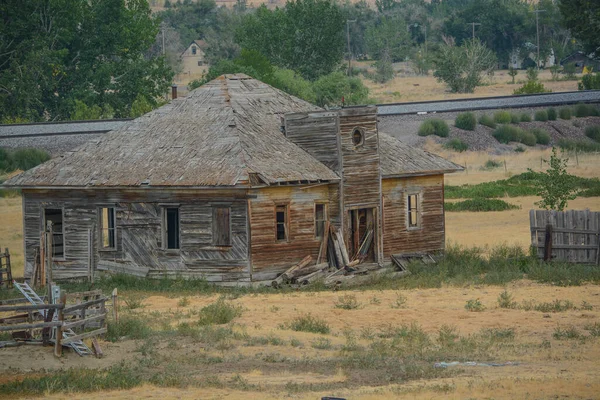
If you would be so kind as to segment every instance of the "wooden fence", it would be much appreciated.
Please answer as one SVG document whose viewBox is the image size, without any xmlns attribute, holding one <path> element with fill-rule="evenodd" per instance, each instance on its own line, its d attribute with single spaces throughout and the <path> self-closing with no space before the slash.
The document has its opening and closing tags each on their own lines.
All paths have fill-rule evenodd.
<svg viewBox="0 0 600 400">
<path fill-rule="evenodd" d="M 593 212 L 589 210 L 570 210 L 561 212 L 552 210 L 530 210 L 530 218 L 531 240 L 532 245 L 537 251 L 537 255 L 547 261 L 551 259 L 576 263 L 589 263 L 598 265 L 600 261 L 600 212 Z"/>
<path fill-rule="evenodd" d="M 7 247 L 3 253 L 0 248 L 0 287 L 5 286 L 8 288 L 12 288 L 12 279 L 11 260 L 9 250 Z"/>
</svg>

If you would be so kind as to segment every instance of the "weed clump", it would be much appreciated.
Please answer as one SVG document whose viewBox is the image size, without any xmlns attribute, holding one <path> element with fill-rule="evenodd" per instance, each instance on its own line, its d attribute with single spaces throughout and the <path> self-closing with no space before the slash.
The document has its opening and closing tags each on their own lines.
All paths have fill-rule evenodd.
<svg viewBox="0 0 600 400">
<path fill-rule="evenodd" d="M 582 334 L 573 326 L 564 329 L 559 326 L 554 330 L 553 337 L 557 340 L 573 340 L 580 339 L 582 338 Z"/>
<path fill-rule="evenodd" d="M 497 111 L 494 115 L 494 121 L 499 124 L 507 124 L 511 122 L 511 114 L 507 111 Z"/>
<path fill-rule="evenodd" d="M 230 322 L 235 318 L 240 316 L 242 313 L 242 306 L 234 305 L 225 301 L 224 299 L 220 298 L 216 302 L 204 307 L 200 310 L 198 324 L 201 326 L 217 324 L 218 325 L 226 324 Z"/>
<path fill-rule="evenodd" d="M 453 212 L 460 212 L 464 211 L 475 212 L 479 212 L 502 211 L 514 209 L 518 209 L 521 207 L 505 202 L 504 200 L 496 199 L 475 198 L 457 202 L 445 202 L 444 205 L 446 211 Z"/>
<path fill-rule="evenodd" d="M 494 169 L 499 168 L 502 166 L 502 163 L 499 161 L 491 159 L 488 159 L 484 164 L 482 168 L 484 170 L 490 170 Z"/>
<path fill-rule="evenodd" d="M 520 116 L 520 121 L 523 122 L 531 122 L 531 115 L 528 113 L 521 113 Z"/>
<path fill-rule="evenodd" d="M 538 128 L 532 128 L 532 129 L 528 131 L 535 136 L 535 138 L 536 142 L 542 145 L 548 145 L 550 142 L 550 135 L 544 129 Z"/>
<path fill-rule="evenodd" d="M 335 307 L 338 308 L 348 310 L 357 309 L 361 306 L 354 294 L 346 294 L 344 295 L 339 297 L 337 302 L 335 303 Z"/>
<path fill-rule="evenodd" d="M 514 124 L 519 124 L 521 122 L 520 115 L 515 113 L 511 113 L 511 123 Z"/>
<path fill-rule="evenodd" d="M 517 303 L 513 300 L 513 296 L 506 290 L 504 290 L 498 297 L 498 304 L 500 308 L 512 309 L 517 308 Z"/>
<path fill-rule="evenodd" d="M 480 124 L 488 127 L 494 129 L 496 128 L 496 123 L 493 118 L 485 114 L 480 116 L 479 121 Z"/>
<path fill-rule="evenodd" d="M 440 137 L 447 137 L 449 133 L 449 128 L 447 123 L 443 120 L 436 118 L 432 118 L 434 119 L 429 119 L 424 121 L 421 125 L 418 132 L 418 136 L 423 136 L 436 135 Z"/>
<path fill-rule="evenodd" d="M 598 109 L 592 105 L 582 103 L 576 105 L 574 109 L 574 113 L 576 117 L 581 117 L 596 116 L 600 115 L 600 113 Z"/>
<path fill-rule="evenodd" d="M 466 310 L 472 312 L 480 312 L 485 310 L 485 306 L 478 300 L 480 299 L 471 299 L 466 302 L 465 307 Z"/>
<path fill-rule="evenodd" d="M 466 130 L 474 130 L 477 124 L 477 122 L 476 118 L 474 114 L 470 112 L 465 112 L 467 113 L 462 113 L 457 116 L 455 120 L 455 126 L 458 128 Z"/>
<path fill-rule="evenodd" d="M 591 139 L 597 142 L 600 142 L 600 125 L 596 125 L 592 126 L 588 126 L 585 130 L 585 135 Z"/>
<path fill-rule="evenodd" d="M 118 322 L 109 322 L 107 325 L 107 329 L 106 340 L 112 342 L 116 342 L 122 339 L 145 339 L 149 337 L 152 331 L 146 322 L 140 318 L 132 316 L 122 316 Z"/>
<path fill-rule="evenodd" d="M 600 152 L 600 143 L 595 143 L 587 141 L 580 140 L 564 139 L 558 139 L 557 146 L 562 150 L 584 152 Z"/>
<path fill-rule="evenodd" d="M 559 115 L 560 119 L 566 120 L 570 120 L 572 115 L 571 110 L 572 109 L 568 107 L 564 107 L 559 109 Z"/>
<path fill-rule="evenodd" d="M 534 117 L 535 121 L 541 121 L 543 122 L 548 121 L 548 114 L 546 110 L 539 110 L 535 112 Z"/>
<path fill-rule="evenodd" d="M 330 334 L 330 328 L 326 321 L 313 316 L 310 313 L 308 314 L 296 317 L 291 321 L 287 323 L 280 324 L 280 329 L 289 329 L 297 331 L 326 334 Z"/>
<path fill-rule="evenodd" d="M 557 119 L 557 113 L 556 109 L 551 107 L 552 108 L 548 108 L 547 111 L 548 120 L 553 121 Z"/>
<path fill-rule="evenodd" d="M 453 150 L 459 152 L 463 152 L 469 149 L 467 148 L 469 147 L 467 143 L 458 138 L 454 138 L 450 140 L 444 145 L 444 149 Z"/>
</svg>

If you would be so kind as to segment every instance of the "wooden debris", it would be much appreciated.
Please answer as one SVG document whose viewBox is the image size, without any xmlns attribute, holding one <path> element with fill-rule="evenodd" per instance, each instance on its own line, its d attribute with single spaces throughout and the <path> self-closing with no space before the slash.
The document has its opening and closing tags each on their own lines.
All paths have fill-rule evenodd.
<svg viewBox="0 0 600 400">
<path fill-rule="evenodd" d="M 284 283 L 289 283 L 291 280 L 291 276 L 295 271 L 307 266 L 312 260 L 312 256 L 308 255 L 299 263 L 293 266 L 281 274 L 276 279 L 272 281 L 272 286 L 276 288 L 281 286 Z"/>
<path fill-rule="evenodd" d="M 97 358 L 101 358 L 103 357 L 103 353 L 101 348 L 97 340 L 97 338 L 93 338 L 92 340 L 92 344 L 93 350 Z"/>
</svg>

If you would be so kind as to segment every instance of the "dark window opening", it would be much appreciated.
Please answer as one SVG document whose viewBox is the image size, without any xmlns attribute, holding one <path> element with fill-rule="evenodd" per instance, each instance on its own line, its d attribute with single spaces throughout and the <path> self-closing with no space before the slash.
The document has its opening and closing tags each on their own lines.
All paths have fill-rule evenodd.
<svg viewBox="0 0 600 400">
<path fill-rule="evenodd" d="M 197 64 L 199 66 L 203 66 L 203 61 L 198 61 Z"/>
<path fill-rule="evenodd" d="M 50 221 L 52 222 L 52 253 L 53 257 L 60 258 L 64 258 L 64 243 L 63 220 L 63 213 L 62 209 L 44 209 L 44 229 L 47 229 L 47 222 Z"/>
<path fill-rule="evenodd" d="M 115 209 L 111 207 L 105 208 L 100 208 L 100 228 L 101 249 L 114 249 L 116 246 L 116 220 Z"/>
<path fill-rule="evenodd" d="M 231 239 L 230 216 L 230 207 L 214 207 L 213 210 L 213 237 L 214 245 L 221 246 L 227 246 L 231 245 Z"/>
<path fill-rule="evenodd" d="M 288 240 L 288 235 L 287 212 L 287 206 L 283 205 L 284 206 L 276 206 L 276 239 L 279 241 L 283 241 Z"/>
<path fill-rule="evenodd" d="M 327 218 L 326 211 L 326 204 L 315 204 L 315 238 L 322 238 L 324 234 L 325 224 Z"/>
<path fill-rule="evenodd" d="M 194 45 L 192 48 L 192 54 L 195 55 L 197 54 L 197 49 Z"/>
<path fill-rule="evenodd" d="M 165 229 L 166 243 L 166 249 L 179 249 L 180 247 L 179 222 L 180 224 L 179 213 L 179 208 L 165 208 L 165 219 L 166 225 Z"/>
<path fill-rule="evenodd" d="M 418 194 L 413 194 L 408 196 L 408 227 L 419 227 L 419 219 L 418 198 Z"/>
<path fill-rule="evenodd" d="M 363 134 L 360 129 L 355 129 L 353 132 L 352 137 L 352 141 L 355 146 L 361 145 L 363 142 Z"/>
</svg>

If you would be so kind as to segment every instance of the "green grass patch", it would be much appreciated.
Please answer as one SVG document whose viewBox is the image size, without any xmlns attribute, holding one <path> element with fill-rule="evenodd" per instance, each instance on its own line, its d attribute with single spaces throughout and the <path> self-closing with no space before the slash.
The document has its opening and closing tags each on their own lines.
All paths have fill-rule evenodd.
<svg viewBox="0 0 600 400">
<path fill-rule="evenodd" d="M 511 122 L 511 114 L 507 111 L 498 111 L 494 113 L 494 121 L 499 124 L 507 124 Z"/>
<path fill-rule="evenodd" d="M 470 312 L 481 312 L 485 310 L 486 308 L 480 301 L 479 299 L 471 299 L 467 301 L 465 305 L 465 309 Z"/>
<path fill-rule="evenodd" d="M 486 161 L 481 169 L 484 170 L 492 170 L 498 168 L 499 168 L 502 166 L 502 162 L 496 160 L 490 159 Z"/>
<path fill-rule="evenodd" d="M 480 124 L 488 127 L 494 129 L 496 128 L 496 122 L 495 122 L 493 117 L 492 117 L 488 115 L 484 114 L 480 116 L 479 121 Z"/>
<path fill-rule="evenodd" d="M 571 326 L 566 328 L 561 328 L 559 325 L 554 331 L 553 338 L 557 340 L 573 340 L 582 339 L 583 335 L 579 332 L 575 326 Z"/>
<path fill-rule="evenodd" d="M 106 340 L 113 342 L 130 339 L 146 339 L 152 334 L 152 330 L 148 324 L 141 318 L 130 315 L 121 315 L 118 322 L 109 321 L 107 325 L 107 331 Z"/>
<path fill-rule="evenodd" d="M 521 121 L 520 115 L 515 113 L 511 113 L 511 123 L 514 124 L 519 124 Z"/>
<path fill-rule="evenodd" d="M 550 142 L 550 136 L 546 130 L 539 128 L 533 128 L 528 131 L 535 136 L 535 141 L 540 144 L 543 145 L 548 145 Z"/>
<path fill-rule="evenodd" d="M 599 116 L 600 114 L 599 110 L 595 106 L 588 104 L 580 103 L 580 104 L 575 105 L 573 114 L 577 117 Z"/>
<path fill-rule="evenodd" d="M 556 144 L 561 150 L 583 152 L 600 152 L 600 143 L 596 143 L 584 140 L 560 139 Z"/>
<path fill-rule="evenodd" d="M 600 125 L 593 125 L 595 126 L 590 126 L 586 127 L 585 131 L 585 135 L 591 139 L 595 141 L 600 143 Z"/>
<path fill-rule="evenodd" d="M 449 133 L 449 128 L 447 123 L 443 120 L 436 118 L 431 118 L 433 119 L 428 119 L 423 122 L 420 127 L 418 133 L 419 136 L 423 136 L 436 135 L 442 137 L 447 137 Z"/>
<path fill-rule="evenodd" d="M 454 138 L 450 140 L 443 146 L 445 149 L 452 150 L 459 152 L 463 152 L 467 150 L 468 150 L 469 147 L 467 143 L 458 138 Z"/>
<path fill-rule="evenodd" d="M 501 143 L 507 144 L 511 142 L 519 142 L 528 146 L 533 146 L 536 144 L 536 140 L 535 135 L 522 129 L 515 126 L 509 125 L 502 125 L 493 132 L 492 136 Z"/>
<path fill-rule="evenodd" d="M 465 112 L 467 113 L 462 113 L 457 116 L 455 120 L 455 126 L 458 128 L 465 130 L 470 130 L 470 131 L 474 130 L 477 124 L 477 120 L 474 114 L 470 112 Z"/>
<path fill-rule="evenodd" d="M 539 110 L 534 113 L 534 120 L 543 122 L 548 121 L 548 114 L 546 110 Z"/>
<path fill-rule="evenodd" d="M 330 334 L 330 328 L 326 321 L 313 316 L 309 313 L 304 315 L 298 316 L 288 323 L 280 324 L 280 329 L 289 329 L 297 331 L 326 334 Z"/>
<path fill-rule="evenodd" d="M 498 199 L 475 198 L 473 199 L 469 199 L 457 202 L 445 202 L 444 205 L 446 211 L 453 212 L 462 212 L 466 211 L 471 212 L 480 212 L 503 211 L 515 209 L 519 209 L 521 207 L 506 202 L 506 201 Z"/>
<path fill-rule="evenodd" d="M 559 109 L 559 115 L 560 119 L 566 120 L 570 120 L 572 116 L 571 108 L 567 107 L 564 107 Z"/>
<path fill-rule="evenodd" d="M 528 113 L 521 113 L 520 116 L 520 121 L 523 122 L 531 122 L 531 115 Z"/>
<path fill-rule="evenodd" d="M 202 326 L 209 325 L 218 325 L 227 324 L 237 317 L 241 316 L 242 312 L 242 306 L 232 304 L 221 298 L 216 301 L 216 302 L 202 308 L 199 313 L 198 325 Z"/>
<path fill-rule="evenodd" d="M 17 170 L 28 170 L 50 159 L 50 154 L 42 150 L 33 148 L 27 148 L 15 150 L 11 150 L 0 148 L 0 170 L 3 171 L 9 172 Z"/>
<path fill-rule="evenodd" d="M 340 296 L 336 302 L 335 303 L 335 308 L 343 309 L 347 310 L 351 310 L 360 308 L 361 305 L 354 294 L 346 294 L 341 296 Z"/>
</svg>

